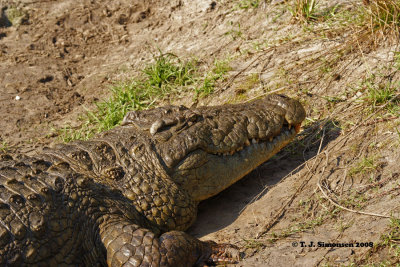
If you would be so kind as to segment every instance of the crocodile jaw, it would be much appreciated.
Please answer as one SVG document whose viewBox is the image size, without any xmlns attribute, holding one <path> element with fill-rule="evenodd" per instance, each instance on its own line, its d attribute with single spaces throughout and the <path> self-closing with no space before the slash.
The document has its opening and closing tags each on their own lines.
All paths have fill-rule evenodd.
<svg viewBox="0 0 400 267">
<path fill-rule="evenodd" d="M 199 149 L 189 154 L 174 170 L 171 178 L 183 188 L 197 201 L 201 201 L 217 194 L 239 180 L 258 166 L 266 161 L 278 152 L 285 146 L 293 140 L 300 126 L 298 125 L 289 129 L 285 126 L 279 135 L 275 136 L 272 141 L 263 141 L 246 146 L 243 150 L 238 151 L 231 155 L 221 155 L 211 154 Z"/>
<path fill-rule="evenodd" d="M 136 111 L 128 113 L 124 119 L 123 125 L 129 128 L 132 127 L 139 130 L 150 139 L 151 148 L 160 165 L 179 187 L 183 189 L 195 200 L 203 200 L 218 193 L 241 178 L 271 157 L 293 139 L 306 115 L 305 111 L 300 102 L 282 95 L 269 95 L 261 99 L 247 103 L 189 109 L 184 107 L 171 106 L 145 111 Z"/>
</svg>

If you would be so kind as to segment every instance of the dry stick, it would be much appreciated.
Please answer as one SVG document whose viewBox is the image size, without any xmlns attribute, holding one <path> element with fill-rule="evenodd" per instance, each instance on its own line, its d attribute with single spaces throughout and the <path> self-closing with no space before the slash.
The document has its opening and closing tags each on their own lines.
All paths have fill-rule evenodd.
<svg viewBox="0 0 400 267">
<path fill-rule="evenodd" d="M 268 224 L 264 225 L 262 230 L 257 233 L 256 238 L 257 239 L 258 239 L 270 230 L 271 227 L 276 224 L 278 220 L 283 214 L 287 206 L 289 206 L 293 201 L 298 194 L 304 187 L 313 177 L 311 174 L 307 179 L 303 181 L 303 182 L 296 190 L 296 191 L 290 198 L 279 210 L 275 215 L 272 220 L 270 220 Z M 325 135 L 323 133 L 323 135 L 320 142 L 319 148 L 317 154 L 314 158 L 314 162 L 312 168 L 314 167 L 317 159 L 317 157 L 320 153 Z M 306 162 L 304 164 L 307 166 Z"/>
<path fill-rule="evenodd" d="M 337 203 L 329 197 L 323 189 L 320 183 L 321 181 L 321 176 L 323 175 L 320 175 L 318 179 L 317 185 L 320 190 L 327 200 L 335 206 L 347 211 L 354 213 L 371 216 L 386 218 L 391 218 L 391 216 L 384 215 L 375 213 L 365 212 L 354 210 L 347 208 Z M 325 155 L 326 153 L 326 161 L 328 161 L 328 155 L 326 150 L 324 153 Z M 325 169 L 325 165 L 322 173 L 323 174 Z"/>
<path fill-rule="evenodd" d="M 262 57 L 266 55 L 266 53 L 270 52 L 275 50 L 275 47 L 272 47 L 262 51 L 263 53 L 258 56 L 245 67 L 239 71 L 232 77 L 229 80 L 223 87 L 224 89 L 222 90 L 225 90 L 231 86 L 236 78 L 246 70 L 250 67 Z M 214 92 L 216 93 L 222 89 L 222 87 L 219 88 L 219 89 Z"/>
<path fill-rule="evenodd" d="M 317 154 L 317 156 L 319 155 L 322 147 L 323 142 L 325 135 L 325 129 L 323 129 L 322 137 L 320 143 Z M 306 166 L 309 171 L 310 172 L 312 173 L 311 169 L 313 169 L 315 165 L 316 161 L 316 158 L 313 162 L 313 164 L 310 170 L 310 168 L 309 168 L 307 163 L 306 162 Z M 304 158 L 304 153 L 303 156 Z"/>
<path fill-rule="evenodd" d="M 265 186 L 263 190 L 254 197 L 253 198 L 249 203 L 239 211 L 239 215 L 251 204 L 255 202 L 266 190 L 271 188 L 274 187 L 275 187 L 275 185 L 270 187 L 266 186 Z M 288 174 L 280 180 L 282 181 L 286 179 L 286 178 L 290 176 L 299 169 L 306 164 L 305 163 L 305 162 L 298 166 Z M 315 157 L 314 155 L 313 159 Z"/>
<path fill-rule="evenodd" d="M 248 99 L 245 102 L 244 100 L 245 104 L 247 102 L 251 102 L 253 100 L 263 96 L 271 94 L 276 93 L 283 90 L 289 86 L 283 86 L 279 88 L 272 91 L 267 92 L 253 97 Z"/>
<path fill-rule="evenodd" d="M 340 195 L 344 194 L 343 193 L 343 191 L 347 178 L 347 167 L 344 171 L 344 174 L 342 186 Z"/>
</svg>

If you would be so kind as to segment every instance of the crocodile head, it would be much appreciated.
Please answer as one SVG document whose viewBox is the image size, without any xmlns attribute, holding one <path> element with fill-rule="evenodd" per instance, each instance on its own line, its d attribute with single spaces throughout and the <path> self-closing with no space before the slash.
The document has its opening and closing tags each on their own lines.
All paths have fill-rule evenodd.
<svg viewBox="0 0 400 267">
<path fill-rule="evenodd" d="M 305 110 L 299 102 L 282 95 L 271 95 L 250 103 L 209 107 L 190 109 L 183 107 L 170 106 L 146 111 L 130 112 L 124 118 L 123 125 L 132 124 L 146 132 L 151 137 L 154 149 L 171 178 L 182 188 L 186 190 L 196 201 L 204 200 L 218 193 L 231 185 L 271 157 L 292 140 L 300 128 L 301 123 L 305 117 Z"/>
</svg>

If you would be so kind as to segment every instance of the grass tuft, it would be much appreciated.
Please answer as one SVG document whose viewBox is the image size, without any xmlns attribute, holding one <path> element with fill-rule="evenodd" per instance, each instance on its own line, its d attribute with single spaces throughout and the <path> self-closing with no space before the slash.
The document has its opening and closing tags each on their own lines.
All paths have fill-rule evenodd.
<svg viewBox="0 0 400 267">
<path fill-rule="evenodd" d="M 218 81 L 224 80 L 227 73 L 232 69 L 230 66 L 230 61 L 231 60 L 228 59 L 224 60 L 215 60 L 214 62 L 214 66 L 211 71 L 206 74 L 202 80 L 202 82 L 199 86 L 195 88 L 195 94 L 194 99 L 196 100 L 198 98 L 205 97 L 213 93 L 215 88 Z"/>
<path fill-rule="evenodd" d="M 400 99 L 398 99 L 398 96 L 400 84 L 399 82 L 383 81 L 379 81 L 375 75 L 371 75 L 370 77 L 366 79 L 362 82 L 361 86 L 364 91 L 364 96 L 360 99 L 364 102 L 367 103 L 370 110 L 375 111 L 376 109 L 385 105 L 385 109 L 389 114 L 394 115 L 399 115 L 400 109 Z"/>
<path fill-rule="evenodd" d="M 359 9 L 355 17 L 359 21 L 358 24 L 361 25 L 361 30 L 358 31 L 357 38 L 360 43 L 372 44 L 376 46 L 381 45 L 383 40 L 397 40 L 399 36 L 400 16 L 400 0 L 370 0 L 368 1 L 364 1 L 364 5 Z"/>
<path fill-rule="evenodd" d="M 185 86 L 194 82 L 193 77 L 196 70 L 196 64 L 194 61 L 182 62 L 176 55 L 170 53 L 166 54 L 161 54 L 155 58 L 155 63 L 148 66 L 142 71 L 145 75 L 145 84 L 149 88 L 153 90 L 160 91 L 163 95 L 170 93 L 170 91 L 176 87 L 181 86 Z"/>
<path fill-rule="evenodd" d="M 396 0 L 375 0 L 373 1 L 367 1 L 366 7 L 366 11 L 368 15 L 367 17 L 370 21 L 370 27 L 371 31 L 375 31 L 376 29 L 387 30 L 397 30 L 398 26 L 400 26 L 400 1 Z"/>
<path fill-rule="evenodd" d="M 400 220 L 398 219 L 392 218 L 390 221 L 390 229 L 389 233 L 382 236 L 381 238 L 383 242 L 381 244 L 390 246 L 390 250 L 394 252 L 395 256 L 399 259 L 400 255 L 400 244 L 399 246 L 400 238 Z"/>
<path fill-rule="evenodd" d="M 8 153 L 9 147 L 9 146 L 7 142 L 6 141 L 2 141 L 0 144 L 0 152 L 6 153 L 7 151 Z"/>
<path fill-rule="evenodd" d="M 81 118 L 82 124 L 78 127 L 74 128 L 68 125 L 63 128 L 58 130 L 59 137 L 64 142 L 69 142 L 75 140 L 87 140 L 94 134 L 111 129 L 120 123 L 127 112 L 133 110 L 140 110 L 147 109 L 164 100 L 178 95 L 182 93 L 188 93 L 190 88 L 194 88 L 194 98 L 204 97 L 209 95 L 213 92 L 218 80 L 223 80 L 227 72 L 231 69 L 229 65 L 229 60 L 215 61 L 212 70 L 202 76 L 198 69 L 198 61 L 194 60 L 183 61 L 173 54 L 169 53 L 163 54 L 161 52 L 159 56 L 154 57 L 154 62 L 146 66 L 141 72 L 140 76 L 126 81 L 115 83 L 111 88 L 111 95 L 108 100 L 97 102 L 95 110 L 88 110 L 85 115 Z"/>
<path fill-rule="evenodd" d="M 20 25 L 21 24 L 25 24 L 28 20 L 28 13 L 21 9 L 16 7 L 9 7 L 9 8 L 5 10 L 5 11 L 7 18 L 11 24 L 11 25 L 16 26 Z"/>
<path fill-rule="evenodd" d="M 238 7 L 241 9 L 247 9 L 245 10 L 252 8 L 258 8 L 260 4 L 260 0 L 241 0 L 240 2 L 239 0 Z"/>
<path fill-rule="evenodd" d="M 291 13 L 294 20 L 303 22 L 307 22 L 318 19 L 317 18 L 316 13 L 317 0 L 296 0 L 291 8 L 289 9 Z"/>
<path fill-rule="evenodd" d="M 365 157 L 363 158 L 352 167 L 349 172 L 349 176 L 351 177 L 357 174 L 362 173 L 362 174 L 366 173 L 370 173 L 370 172 L 375 170 L 378 166 L 377 160 L 375 156 L 370 156 L 372 157 Z"/>
</svg>

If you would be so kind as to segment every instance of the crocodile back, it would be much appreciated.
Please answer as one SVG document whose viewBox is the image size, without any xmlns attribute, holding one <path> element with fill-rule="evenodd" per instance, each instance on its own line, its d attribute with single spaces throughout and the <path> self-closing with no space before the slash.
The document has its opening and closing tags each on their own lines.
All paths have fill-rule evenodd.
<svg viewBox="0 0 400 267">
<path fill-rule="evenodd" d="M 72 212 L 72 206 L 69 202 L 69 198 L 65 197 L 64 191 L 68 183 L 68 176 L 73 175 L 67 165 L 56 166 L 50 162 L 40 158 L 22 157 L 15 159 L 3 155 L 0 164 L 0 266 L 15 266 L 39 264 L 43 261 L 56 264 L 62 263 L 69 265 L 77 264 L 75 255 L 78 251 L 78 245 L 82 239 L 81 235 L 77 235 L 80 226 L 73 223 L 79 217 L 79 212 Z"/>
</svg>

